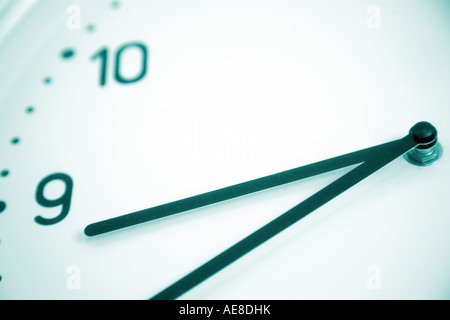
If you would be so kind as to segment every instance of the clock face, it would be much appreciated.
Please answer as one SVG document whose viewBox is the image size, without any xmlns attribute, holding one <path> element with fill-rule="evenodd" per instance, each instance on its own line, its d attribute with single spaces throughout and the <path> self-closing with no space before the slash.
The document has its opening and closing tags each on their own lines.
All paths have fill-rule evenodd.
<svg viewBox="0 0 450 320">
<path fill-rule="evenodd" d="M 42 1 L 0 1 L 0 299 L 148 299 L 355 167 L 349 167 L 257 193 L 95 237 L 87 237 L 83 230 L 89 224 L 279 172 L 404 137 L 415 122 L 427 120 L 437 128 L 444 155 L 431 166 L 414 166 L 401 157 L 181 296 L 190 299 L 450 299 L 450 239 L 449 160 L 444 154 L 450 140 L 448 84 L 450 80 L 448 2 L 435 0 L 411 4 L 407 0 L 376 4 L 371 1 L 263 1 L 156 1 L 152 0 Z"/>
</svg>

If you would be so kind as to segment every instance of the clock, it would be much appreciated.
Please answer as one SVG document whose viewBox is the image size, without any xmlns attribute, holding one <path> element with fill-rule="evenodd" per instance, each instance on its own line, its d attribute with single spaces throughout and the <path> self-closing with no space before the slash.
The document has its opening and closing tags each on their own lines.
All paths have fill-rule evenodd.
<svg viewBox="0 0 450 320">
<path fill-rule="evenodd" d="M 381 146 L 417 136 L 417 122 L 434 129 L 432 147 L 419 140 L 399 151 L 377 170 L 254 247 L 173 298 L 186 299 L 450 299 L 450 248 L 449 183 L 450 163 L 445 153 L 450 140 L 448 87 L 450 71 L 446 1 L 409 2 L 333 1 L 164 1 L 148 0 L 46 1 L 0 1 L 0 258 L 0 299 L 148 299 L 154 297 L 316 194 L 360 170 L 360 162 L 375 163 L 391 151 Z M 137 213 L 294 169 L 302 168 L 309 176 L 204 205 L 95 234 L 92 225 Z M 307 166 L 329 160 L 355 153 L 365 158 L 311 174 Z"/>
</svg>

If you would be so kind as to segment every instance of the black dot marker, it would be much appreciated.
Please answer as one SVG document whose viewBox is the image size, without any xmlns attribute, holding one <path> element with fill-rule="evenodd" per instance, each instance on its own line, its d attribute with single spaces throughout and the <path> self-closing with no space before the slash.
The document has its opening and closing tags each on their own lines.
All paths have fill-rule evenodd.
<svg viewBox="0 0 450 320">
<path fill-rule="evenodd" d="M 114 9 L 116 9 L 120 8 L 120 2 L 118 1 L 112 1 L 111 3 L 111 7 Z"/>
<path fill-rule="evenodd" d="M 91 24 L 90 24 L 86 26 L 86 31 L 92 33 L 94 32 L 96 28 L 95 25 Z"/>
<path fill-rule="evenodd" d="M 43 83 L 47 85 L 51 84 L 52 83 L 52 79 L 51 77 L 47 77 L 43 79 Z"/>
<path fill-rule="evenodd" d="M 5 169 L 6 170 L 2 170 L 0 173 L 0 176 L 3 177 L 7 177 L 9 174 L 9 170 Z"/>
<path fill-rule="evenodd" d="M 4 201 L 0 201 L 0 213 L 4 212 L 4 211 L 6 208 L 6 203 Z"/>
<path fill-rule="evenodd" d="M 27 107 L 25 111 L 26 111 L 26 113 L 30 114 L 34 112 L 35 108 L 32 106 L 28 106 L 30 107 Z"/>
<path fill-rule="evenodd" d="M 15 137 L 11 139 L 11 144 L 15 145 L 19 144 L 20 140 L 20 138 L 16 137 Z"/>
<path fill-rule="evenodd" d="M 72 49 L 66 49 L 62 51 L 61 56 L 62 58 L 67 60 L 73 58 L 75 54 L 75 51 Z"/>
</svg>

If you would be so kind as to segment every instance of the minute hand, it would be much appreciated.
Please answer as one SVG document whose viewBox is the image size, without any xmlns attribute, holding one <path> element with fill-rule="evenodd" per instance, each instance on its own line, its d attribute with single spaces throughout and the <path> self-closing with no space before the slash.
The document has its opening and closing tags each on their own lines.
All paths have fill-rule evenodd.
<svg viewBox="0 0 450 320">
<path fill-rule="evenodd" d="M 220 254 L 207 262 L 178 281 L 156 295 L 151 299 L 175 299 L 249 252 L 271 238 L 292 225 L 315 210 L 361 181 L 384 166 L 403 154 L 416 147 L 421 147 L 424 143 L 428 146 L 437 142 L 437 135 L 434 128 L 430 124 L 422 122 L 413 127 L 408 135 L 401 139 L 372 148 L 371 147 L 370 158 L 366 159 L 362 164 L 327 186 L 282 215 L 267 224 Z M 433 133 L 424 139 L 421 135 L 424 131 Z"/>
</svg>

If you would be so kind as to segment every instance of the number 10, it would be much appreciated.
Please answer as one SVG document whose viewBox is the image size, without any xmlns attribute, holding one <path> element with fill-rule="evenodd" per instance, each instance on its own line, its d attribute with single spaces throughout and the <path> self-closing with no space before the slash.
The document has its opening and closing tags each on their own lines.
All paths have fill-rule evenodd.
<svg viewBox="0 0 450 320">
<path fill-rule="evenodd" d="M 115 80 L 119 83 L 125 84 L 129 84 L 137 82 L 144 78 L 146 74 L 147 70 L 148 51 L 145 45 L 138 43 L 130 43 L 124 45 L 118 49 L 115 56 L 114 75 Z M 134 48 L 140 50 L 142 58 L 140 72 L 136 75 L 132 77 L 128 78 L 124 77 L 121 70 L 122 54 L 128 50 Z M 100 73 L 99 82 L 100 86 L 105 86 L 107 82 L 107 75 L 109 52 L 108 48 L 103 48 L 95 54 L 91 59 L 93 60 L 100 59 L 101 64 L 100 67 Z"/>
</svg>

